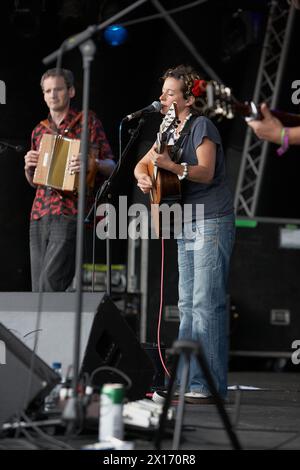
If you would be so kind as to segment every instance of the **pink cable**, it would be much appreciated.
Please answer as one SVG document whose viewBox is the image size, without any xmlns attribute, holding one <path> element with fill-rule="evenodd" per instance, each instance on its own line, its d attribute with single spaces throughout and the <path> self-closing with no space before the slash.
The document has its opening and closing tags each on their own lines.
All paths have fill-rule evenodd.
<svg viewBox="0 0 300 470">
<path fill-rule="evenodd" d="M 158 350 L 161 363 L 168 377 L 170 377 L 170 374 L 164 362 L 161 351 L 160 338 L 160 331 L 162 315 L 163 299 L 164 276 L 164 240 L 162 237 L 161 244 L 162 248 L 161 253 L 161 273 L 160 294 L 160 301 L 159 316 L 158 321 L 157 336 Z"/>
</svg>

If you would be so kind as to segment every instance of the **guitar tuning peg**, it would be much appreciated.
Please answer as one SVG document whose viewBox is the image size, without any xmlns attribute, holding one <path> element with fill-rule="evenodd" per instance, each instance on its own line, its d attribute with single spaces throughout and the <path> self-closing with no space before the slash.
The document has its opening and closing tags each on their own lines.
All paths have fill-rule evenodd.
<svg viewBox="0 0 300 470">
<path fill-rule="evenodd" d="M 216 103 L 215 114 L 217 115 L 221 115 L 219 114 L 223 115 L 224 114 L 224 110 L 220 103 L 219 99 Z"/>
<path fill-rule="evenodd" d="M 229 119 L 233 119 L 234 115 L 232 109 L 232 108 L 229 104 L 228 108 L 227 117 Z"/>
</svg>

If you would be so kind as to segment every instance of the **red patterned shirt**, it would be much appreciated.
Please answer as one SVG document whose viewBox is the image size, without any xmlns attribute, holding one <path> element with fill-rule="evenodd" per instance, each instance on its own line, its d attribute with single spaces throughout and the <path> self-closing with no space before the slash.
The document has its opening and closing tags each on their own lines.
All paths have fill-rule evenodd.
<svg viewBox="0 0 300 470">
<path fill-rule="evenodd" d="M 31 219 L 36 220 L 48 214 L 65 215 L 73 215 L 77 214 L 77 194 L 58 190 L 43 186 L 38 186 L 32 208 L 31 215 Z M 57 128 L 49 113 L 48 120 L 40 122 L 33 130 L 31 138 L 31 150 L 38 150 L 42 136 L 46 133 L 60 134 L 72 139 L 80 139 L 82 130 L 82 114 L 70 108 L 68 113 Z M 99 150 L 98 159 L 113 159 L 112 151 L 108 142 L 101 122 L 93 111 L 89 111 L 88 130 L 89 128 L 89 141 L 92 147 L 97 147 Z M 103 182 L 103 178 L 98 172 L 95 183 L 96 188 Z"/>
</svg>

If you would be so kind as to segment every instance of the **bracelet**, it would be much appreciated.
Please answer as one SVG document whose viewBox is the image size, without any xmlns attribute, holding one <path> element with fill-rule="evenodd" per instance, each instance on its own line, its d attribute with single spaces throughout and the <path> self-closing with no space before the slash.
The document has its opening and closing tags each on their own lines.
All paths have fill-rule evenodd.
<svg viewBox="0 0 300 470">
<path fill-rule="evenodd" d="M 179 180 L 181 180 L 185 179 L 188 175 L 188 164 L 185 162 L 180 164 L 184 167 L 183 174 L 181 175 L 177 175 Z"/>
<path fill-rule="evenodd" d="M 287 128 L 283 127 L 281 131 L 281 145 L 277 150 L 277 155 L 280 156 L 281 156 L 288 150 L 289 146 L 289 128 Z"/>
</svg>

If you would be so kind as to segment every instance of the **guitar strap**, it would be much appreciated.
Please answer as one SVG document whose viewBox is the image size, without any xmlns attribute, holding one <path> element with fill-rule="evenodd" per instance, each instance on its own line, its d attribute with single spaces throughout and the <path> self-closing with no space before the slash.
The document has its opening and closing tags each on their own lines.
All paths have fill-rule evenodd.
<svg viewBox="0 0 300 470">
<path fill-rule="evenodd" d="M 171 159 L 176 163 L 178 163 L 181 157 L 183 149 L 183 144 L 186 137 L 190 134 L 192 125 L 195 120 L 198 116 L 197 115 L 193 115 L 188 121 L 185 125 L 184 128 L 181 132 L 180 136 L 177 140 L 175 144 L 171 147 L 170 151 L 169 151 Z"/>
</svg>

